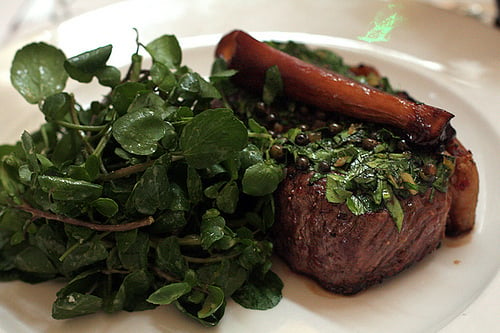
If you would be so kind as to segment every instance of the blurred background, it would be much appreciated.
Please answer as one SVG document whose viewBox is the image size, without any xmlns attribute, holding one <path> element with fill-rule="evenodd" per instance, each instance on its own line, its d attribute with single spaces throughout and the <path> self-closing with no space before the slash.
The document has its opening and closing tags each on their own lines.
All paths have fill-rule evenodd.
<svg viewBox="0 0 500 333">
<path fill-rule="evenodd" d="M 47 28 L 65 20 L 92 10 L 101 7 L 125 0 L 11 0 L 0 2 L 0 10 L 0 47 L 1 47 L 12 40 L 35 32 L 41 29 Z M 404 1 L 419 1 L 434 6 L 455 12 L 461 15 L 472 17 L 488 25 L 494 25 L 496 20 L 498 25 L 497 10 L 497 5 L 500 0 L 401 0 Z"/>
</svg>

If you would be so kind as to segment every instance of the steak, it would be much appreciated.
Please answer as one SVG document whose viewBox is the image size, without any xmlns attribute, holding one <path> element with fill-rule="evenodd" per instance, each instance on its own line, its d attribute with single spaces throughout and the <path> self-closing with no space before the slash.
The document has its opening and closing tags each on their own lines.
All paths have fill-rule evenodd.
<svg viewBox="0 0 500 333">
<path fill-rule="evenodd" d="M 327 290 L 341 294 L 353 294 L 396 274 L 420 260 L 437 248 L 444 236 L 447 216 L 451 202 L 451 196 L 447 193 L 435 191 L 432 195 L 430 190 L 422 195 L 415 195 L 401 201 L 405 216 L 401 231 L 398 231 L 388 211 L 384 210 L 356 216 L 343 204 L 335 204 L 328 202 L 325 196 L 325 177 L 310 184 L 311 173 L 297 171 L 289 166 L 287 174 L 276 194 L 277 213 L 274 227 L 274 241 L 276 252 L 288 263 L 292 270 L 311 277 Z"/>
</svg>

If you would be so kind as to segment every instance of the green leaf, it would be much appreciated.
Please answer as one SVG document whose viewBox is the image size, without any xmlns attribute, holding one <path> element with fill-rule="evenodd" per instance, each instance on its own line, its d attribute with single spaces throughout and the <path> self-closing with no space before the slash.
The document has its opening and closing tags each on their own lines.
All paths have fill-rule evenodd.
<svg viewBox="0 0 500 333">
<path fill-rule="evenodd" d="M 80 82 L 87 83 L 91 81 L 94 76 L 98 77 L 99 82 L 103 85 L 112 87 L 118 84 L 120 80 L 120 73 L 117 68 L 105 65 L 110 56 L 112 51 L 112 45 L 107 45 L 102 47 L 92 50 L 70 58 L 63 64 L 70 77 Z"/>
<path fill-rule="evenodd" d="M 227 297 L 231 295 L 244 284 L 248 277 L 248 271 L 245 269 L 234 260 L 225 260 L 219 263 L 207 264 L 199 267 L 196 272 L 200 283 L 208 285 L 215 285 L 221 288 Z"/>
<path fill-rule="evenodd" d="M 53 176 L 38 176 L 38 183 L 43 191 L 51 194 L 54 199 L 66 201 L 76 201 L 97 199 L 102 193 L 102 186 L 85 181 L 70 179 L 72 178 L 65 178 Z"/>
<path fill-rule="evenodd" d="M 147 301 L 151 303 L 161 305 L 170 304 L 182 296 L 190 292 L 191 288 L 190 284 L 186 282 L 179 282 L 175 283 L 172 283 L 162 287 L 157 290 L 148 297 Z"/>
<path fill-rule="evenodd" d="M 32 136 L 26 131 L 24 131 L 21 137 L 22 146 L 25 153 L 26 159 L 27 159 L 30 171 L 34 172 L 38 172 L 40 171 L 40 167 L 38 163 L 38 158 L 37 158 L 34 144 Z"/>
<path fill-rule="evenodd" d="M 65 163 L 70 163 L 74 161 L 77 157 L 80 152 L 82 142 L 76 131 L 72 130 L 67 133 L 63 135 L 61 139 L 57 143 L 54 149 L 51 160 L 57 165 L 61 165 Z"/>
<path fill-rule="evenodd" d="M 167 128 L 166 123 L 153 111 L 147 108 L 126 114 L 115 121 L 112 132 L 114 137 L 122 147 L 125 150 L 130 153 L 140 155 L 150 155 L 156 151 L 158 145 L 158 141 L 166 134 Z"/>
<path fill-rule="evenodd" d="M 401 231 L 404 218 L 404 214 L 403 210 L 399 201 L 393 192 L 390 185 L 386 183 L 386 185 L 382 191 L 382 197 L 386 207 L 394 221 L 398 230 Z"/>
<path fill-rule="evenodd" d="M 100 241 L 89 241 L 79 245 L 72 251 L 66 256 L 62 262 L 61 269 L 62 274 L 68 274 L 83 267 L 105 260 L 108 256 L 108 252 L 104 244 Z"/>
<path fill-rule="evenodd" d="M 205 168 L 222 161 L 228 158 L 232 153 L 237 152 L 244 148 L 247 143 L 247 131 L 243 123 L 234 116 L 231 110 L 227 109 L 210 109 L 202 112 L 197 115 L 184 127 L 180 137 L 179 144 L 183 154 L 187 162 L 191 167 L 198 168 Z"/>
<path fill-rule="evenodd" d="M 89 314 L 94 313 L 100 310 L 102 306 L 103 302 L 101 298 L 93 295 L 83 294 L 77 292 L 73 292 L 68 294 L 63 297 L 59 298 L 54 302 L 52 310 L 52 317 L 55 319 L 66 319 Z"/>
<path fill-rule="evenodd" d="M 223 237 L 224 233 L 225 221 L 223 217 L 219 215 L 212 217 L 205 214 L 202 219 L 201 226 L 200 225 L 201 241 L 202 247 L 207 250 L 211 245 Z"/>
<path fill-rule="evenodd" d="M 278 66 L 275 65 L 270 67 L 266 71 L 265 76 L 265 80 L 263 88 L 263 100 L 265 104 L 270 105 L 274 100 L 278 96 L 282 93 L 283 89 L 283 84 L 280 72 Z"/>
<path fill-rule="evenodd" d="M 184 274 L 188 267 L 187 263 L 181 253 L 179 245 L 176 237 L 172 236 L 164 239 L 158 243 L 156 250 L 156 264 L 158 267 L 160 269 L 173 274 L 179 278 L 183 278 Z"/>
<path fill-rule="evenodd" d="M 236 210 L 239 199 L 239 189 L 237 184 L 234 180 L 226 184 L 221 190 L 218 194 L 216 198 L 216 202 L 217 208 L 223 212 L 230 214 L 233 214 Z"/>
<path fill-rule="evenodd" d="M 159 89 L 166 92 L 170 92 L 177 84 L 177 80 L 175 76 L 166 65 L 158 62 L 154 62 L 151 68 L 151 77 L 153 82 L 157 85 Z"/>
<path fill-rule="evenodd" d="M 68 76 L 64 68 L 64 63 L 66 58 L 63 52 L 53 46 L 43 43 L 32 43 L 17 51 L 10 70 L 10 76 L 11 82 L 16 90 L 30 103 L 34 104 L 39 102 L 51 95 L 61 92 L 65 87 Z"/>
<path fill-rule="evenodd" d="M 90 179 L 94 180 L 98 177 L 100 170 L 100 158 L 93 154 L 89 156 L 85 162 L 84 166 Z"/>
<path fill-rule="evenodd" d="M 282 297 L 281 291 L 283 287 L 283 283 L 277 275 L 271 271 L 268 271 L 263 279 L 250 279 L 239 289 L 231 296 L 237 303 L 246 308 L 260 310 L 266 310 L 275 307 L 280 301 Z"/>
<path fill-rule="evenodd" d="M 15 264 L 17 269 L 27 272 L 34 273 L 49 274 L 53 274 L 57 273 L 57 270 L 47 256 L 39 249 L 33 246 L 29 246 L 16 255 L 15 260 Z"/>
<path fill-rule="evenodd" d="M 137 211 L 146 215 L 152 215 L 159 209 L 167 209 L 170 203 L 171 193 L 171 189 L 167 173 L 168 169 L 165 165 L 159 164 L 154 164 L 145 171 L 135 186 L 130 198 L 131 202 Z"/>
<path fill-rule="evenodd" d="M 208 296 L 206 297 L 201 310 L 199 310 L 197 314 L 199 318 L 206 318 L 216 312 L 224 303 L 224 293 L 220 287 L 214 286 L 208 286 L 207 288 Z"/>
<path fill-rule="evenodd" d="M 128 250 L 131 245 L 134 244 L 137 238 L 138 230 L 135 229 L 131 230 L 122 232 L 118 232 L 114 233 L 117 247 L 120 252 L 124 252 Z"/>
<path fill-rule="evenodd" d="M 142 232 L 138 232 L 134 243 L 127 248 L 123 251 L 119 250 L 118 254 L 123 267 L 131 271 L 146 269 L 147 267 L 148 258 L 147 258 L 150 245 L 149 244 L 149 238 L 147 234 Z"/>
<path fill-rule="evenodd" d="M 182 52 L 179 44 L 177 38 L 173 35 L 164 35 L 156 39 L 146 45 L 146 49 L 152 57 L 154 62 L 158 62 L 170 68 L 177 68 L 181 64 L 182 58 Z"/>
<path fill-rule="evenodd" d="M 57 260 L 65 252 L 66 248 L 65 236 L 61 229 L 51 225 L 52 224 L 45 224 L 40 227 L 36 233 L 32 238 L 33 245 L 40 249 L 46 255 L 53 260 Z"/>
<path fill-rule="evenodd" d="M 115 215 L 119 210 L 119 206 L 118 205 L 113 199 L 109 198 L 98 198 L 91 203 L 91 206 L 95 208 L 99 213 L 107 217 L 111 217 Z"/>
<path fill-rule="evenodd" d="M 145 109 L 153 111 L 156 115 L 162 119 L 165 119 L 168 113 L 167 104 L 163 98 L 156 94 L 152 92 L 148 91 L 139 91 L 134 99 L 128 108 L 127 112 L 131 113 Z"/>
<path fill-rule="evenodd" d="M 261 162 L 251 166 L 245 170 L 242 181 L 242 191 L 248 195 L 257 196 L 263 196 L 274 192 L 277 188 L 283 177 L 283 172 L 281 167 L 272 164 Z"/>
<path fill-rule="evenodd" d="M 101 276 L 99 273 L 98 269 L 90 269 L 79 274 L 73 278 L 62 288 L 57 292 L 57 298 L 63 298 L 70 294 L 75 292 L 84 293 L 90 290 L 96 282 Z"/>
<path fill-rule="evenodd" d="M 262 152 L 258 147 L 252 144 L 250 144 L 242 150 L 239 154 L 240 161 L 241 165 L 240 167 L 244 170 L 253 165 L 264 161 L 263 159 Z"/>
<path fill-rule="evenodd" d="M 340 176 L 333 174 L 327 174 L 327 180 L 325 194 L 327 201 L 334 203 L 344 203 L 353 193 L 345 189 L 343 185 L 341 185 L 343 181 Z"/>
<path fill-rule="evenodd" d="M 106 310 L 109 312 L 120 311 L 118 310 L 134 311 L 148 307 L 144 306 L 145 300 L 149 295 L 153 279 L 152 274 L 144 270 L 138 270 L 127 275 L 124 279 L 112 301 L 110 307 Z M 149 307 L 151 308 L 151 303 Z"/>
<path fill-rule="evenodd" d="M 41 110 L 45 117 L 48 122 L 55 121 L 64 120 L 70 116 L 70 112 L 73 105 L 73 99 L 69 94 L 65 93 L 58 93 L 47 97 L 44 102 Z"/>
<path fill-rule="evenodd" d="M 155 222 L 148 229 L 151 233 L 166 234 L 164 233 L 173 234 L 177 234 L 181 231 L 183 227 L 187 225 L 187 222 L 184 211 L 177 211 L 165 210 L 159 215 L 155 217 Z"/>
<path fill-rule="evenodd" d="M 112 92 L 111 97 L 111 101 L 113 106 L 120 116 L 126 113 L 129 107 L 139 93 L 146 91 L 148 91 L 143 83 L 133 82 L 125 82 L 115 87 Z"/>
<path fill-rule="evenodd" d="M 94 72 L 96 77 L 97 77 L 99 83 L 104 86 L 110 87 L 114 87 L 118 85 L 120 83 L 121 79 L 121 73 L 119 69 L 115 67 L 111 66 L 106 66 Z"/>
<path fill-rule="evenodd" d="M 166 208 L 173 211 L 190 211 L 191 206 L 185 192 L 185 190 L 175 183 L 171 183 L 170 190 L 170 194 L 168 198 L 169 200 L 168 204 Z"/>
<path fill-rule="evenodd" d="M 187 187 L 188 195 L 190 200 L 193 205 L 199 203 L 203 198 L 203 187 L 200 175 L 198 173 L 194 168 L 188 166 L 187 171 Z"/>
</svg>

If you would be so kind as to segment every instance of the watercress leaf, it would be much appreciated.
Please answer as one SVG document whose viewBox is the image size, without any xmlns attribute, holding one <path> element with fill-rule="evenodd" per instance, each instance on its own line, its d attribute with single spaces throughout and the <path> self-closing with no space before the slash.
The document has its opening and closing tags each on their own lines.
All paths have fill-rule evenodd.
<svg viewBox="0 0 500 333">
<path fill-rule="evenodd" d="M 244 170 L 253 165 L 263 161 L 262 151 L 256 146 L 252 144 L 248 144 L 240 153 L 239 151 L 240 164 L 240 168 Z"/>
<path fill-rule="evenodd" d="M 154 111 L 146 108 L 130 113 L 128 113 L 117 119 L 114 124 L 112 132 L 113 136 L 122 147 L 125 150 L 130 153 L 138 155 L 150 155 L 156 151 L 158 145 L 158 141 L 164 136 L 167 130 L 167 125 Z"/>
<path fill-rule="evenodd" d="M 166 118 L 168 114 L 167 105 L 165 101 L 158 95 L 152 92 L 148 91 L 139 91 L 136 96 L 134 100 L 133 100 L 128 108 L 127 112 L 130 113 L 146 108 L 152 111 L 159 117 L 162 119 Z"/>
<path fill-rule="evenodd" d="M 255 278 L 247 280 L 247 281 L 243 286 L 233 293 L 232 297 L 237 303 L 246 308 L 260 310 L 266 310 L 275 307 L 280 301 L 282 297 L 281 291 L 283 287 L 283 283 L 279 277 L 272 271 L 268 271 L 262 279 Z"/>
<path fill-rule="evenodd" d="M 29 44 L 18 51 L 15 56 L 10 71 L 10 76 L 11 82 L 16 90 L 30 103 L 34 104 L 39 102 L 51 95 L 61 92 L 65 87 L 68 76 L 63 66 L 66 58 L 63 52 L 55 47 L 42 42 Z"/>
<path fill-rule="evenodd" d="M 177 309 L 182 313 L 189 317 L 198 322 L 202 325 L 206 327 L 212 327 L 216 326 L 224 315 L 226 302 L 224 301 L 223 305 L 218 308 L 215 312 L 207 317 L 203 318 L 199 318 L 197 314 L 197 310 L 200 306 L 193 306 L 193 304 L 184 300 L 185 299 L 181 298 L 174 302 Z"/>
<path fill-rule="evenodd" d="M 101 298 L 93 295 L 87 294 L 82 294 L 77 292 L 73 292 L 63 297 L 57 298 L 53 305 L 52 310 L 52 317 L 55 319 L 66 319 L 89 314 L 99 311 L 102 307 L 103 302 Z"/>
<path fill-rule="evenodd" d="M 93 154 L 89 156 L 85 162 L 84 166 L 90 179 L 90 180 L 94 180 L 98 177 L 100 169 L 100 158 Z"/>
<path fill-rule="evenodd" d="M 17 269 L 25 272 L 47 274 L 53 274 L 57 273 L 57 269 L 54 266 L 50 260 L 41 250 L 36 247 L 32 246 L 28 246 L 16 255 L 14 262 Z"/>
<path fill-rule="evenodd" d="M 207 287 L 208 294 L 205 300 L 201 309 L 197 314 L 199 318 L 205 318 L 211 315 L 217 311 L 224 303 L 224 293 L 222 289 L 216 286 L 211 285 Z"/>
<path fill-rule="evenodd" d="M 172 236 L 164 239 L 159 242 L 156 249 L 156 264 L 158 268 L 176 276 L 182 278 L 184 274 L 188 267 L 187 263 L 182 254 L 176 237 Z"/>
<path fill-rule="evenodd" d="M 164 35 L 156 39 L 146 45 L 146 49 L 153 59 L 154 63 L 155 62 L 161 63 L 169 68 L 177 68 L 181 64 L 182 58 L 182 54 L 180 46 L 177 39 L 174 35 Z"/>
<path fill-rule="evenodd" d="M 30 171 L 35 172 L 39 172 L 40 168 L 36 154 L 35 148 L 32 136 L 26 131 L 24 131 L 21 137 L 22 146 L 27 160 Z"/>
<path fill-rule="evenodd" d="M 94 233 L 94 231 L 88 228 L 83 227 L 74 225 L 66 224 L 64 224 L 64 231 L 68 237 L 78 241 L 79 243 L 83 243 L 83 242 L 91 237 Z"/>
<path fill-rule="evenodd" d="M 168 170 L 166 166 L 161 164 L 154 164 L 147 169 L 136 184 L 130 197 L 130 201 L 137 211 L 143 214 L 150 215 L 154 214 L 159 209 L 167 209 L 171 199 L 171 188 L 167 173 Z"/>
<path fill-rule="evenodd" d="M 114 87 L 118 85 L 120 83 L 121 79 L 121 74 L 118 68 L 117 68 L 113 66 L 106 66 L 104 67 L 99 69 L 95 71 L 95 75 L 97 78 L 99 83 L 104 86 L 110 87 Z"/>
<path fill-rule="evenodd" d="M 94 268 L 83 272 L 74 277 L 62 288 L 57 292 L 57 298 L 63 298 L 70 294 L 74 292 L 84 293 L 88 292 L 97 281 L 100 276 L 98 269 Z"/>
<path fill-rule="evenodd" d="M 264 162 L 260 162 L 249 167 L 245 170 L 242 181 L 242 191 L 248 195 L 257 196 L 263 196 L 274 192 L 277 188 L 283 177 L 283 173 L 282 168 L 276 165 Z"/>
<path fill-rule="evenodd" d="M 215 285 L 221 288 L 226 296 L 228 297 L 234 293 L 237 289 L 241 287 L 248 277 L 248 271 L 245 269 L 234 260 L 224 260 L 223 262 L 204 265 L 198 268 L 196 272 L 200 283 L 208 285 Z"/>
<path fill-rule="evenodd" d="M 80 152 L 81 146 L 82 141 L 79 135 L 74 131 L 72 130 L 67 133 L 63 135 L 56 145 L 52 154 L 51 159 L 55 165 L 60 166 L 63 164 L 73 162 L 77 157 Z"/>
<path fill-rule="evenodd" d="M 124 268 L 128 270 L 133 271 L 147 268 L 147 257 L 149 249 L 149 238 L 147 234 L 143 232 L 138 232 L 135 240 L 133 244 L 123 251 L 119 249 L 118 254 Z"/>
<path fill-rule="evenodd" d="M 68 274 L 76 270 L 89 265 L 105 260 L 108 256 L 108 252 L 104 244 L 100 241 L 90 241 L 80 244 L 64 258 L 60 269 L 63 274 Z"/>
<path fill-rule="evenodd" d="M 218 209 L 226 213 L 230 214 L 235 213 L 239 198 L 239 189 L 237 183 L 234 181 L 230 181 L 224 186 L 218 194 L 216 198 L 216 204 Z"/>
<path fill-rule="evenodd" d="M 111 96 L 111 102 L 114 108 L 120 116 L 126 113 L 130 105 L 136 97 L 140 92 L 147 91 L 146 87 L 143 83 L 135 82 L 127 82 L 120 84 L 113 89 Z"/>
<path fill-rule="evenodd" d="M 224 235 L 225 219 L 221 216 L 214 217 L 203 217 L 200 228 L 201 238 L 201 243 L 203 248 L 208 249 L 215 242 L 223 237 Z"/>
<path fill-rule="evenodd" d="M 76 180 L 70 178 L 66 178 L 53 176 L 46 176 L 42 175 L 38 177 L 38 183 L 43 191 L 51 194 L 53 198 L 57 200 L 70 201 L 93 200 L 101 196 L 103 187 L 100 185 L 91 183 L 86 181 Z"/>
<path fill-rule="evenodd" d="M 166 65 L 158 62 L 154 62 L 151 68 L 151 77 L 153 82 L 157 85 L 159 89 L 166 92 L 170 92 L 177 84 L 177 80 L 175 76 Z"/>
<path fill-rule="evenodd" d="M 113 199 L 109 198 L 98 198 L 91 203 L 91 206 L 97 210 L 100 214 L 107 217 L 111 217 L 118 213 L 119 209 L 118 205 Z"/>
<path fill-rule="evenodd" d="M 212 199 L 216 199 L 219 191 L 226 182 L 222 181 L 209 186 L 205 188 L 203 192 L 206 197 Z"/>
<path fill-rule="evenodd" d="M 265 76 L 265 80 L 263 88 L 263 100 L 265 104 L 270 105 L 274 100 L 278 96 L 282 93 L 283 89 L 283 84 L 280 72 L 278 66 L 275 65 L 270 67 L 266 71 Z"/>
<path fill-rule="evenodd" d="M 174 211 L 189 211 L 191 207 L 190 203 L 184 190 L 179 185 L 175 183 L 171 183 L 170 190 L 169 201 L 167 207 L 167 209 Z"/>
<path fill-rule="evenodd" d="M 106 310 L 109 312 L 120 311 L 118 310 L 135 311 L 141 309 L 145 309 L 155 307 L 148 303 L 150 305 L 146 307 L 145 300 L 150 293 L 151 286 L 153 279 L 152 274 L 144 270 L 138 270 L 127 275 L 124 279 L 112 301 L 110 306 Z"/>
<path fill-rule="evenodd" d="M 147 298 L 147 301 L 151 303 L 161 305 L 170 304 L 182 296 L 190 292 L 191 288 L 190 284 L 186 282 L 179 282 L 175 283 L 172 283 L 164 286 L 158 289 Z"/>
<path fill-rule="evenodd" d="M 130 246 L 136 241 L 138 232 L 136 228 L 132 230 L 120 232 L 117 232 L 114 234 L 116 242 L 117 247 L 120 252 L 124 252 L 127 251 Z"/>
<path fill-rule="evenodd" d="M 199 202 L 203 199 L 203 186 L 200 175 L 198 174 L 197 170 L 189 166 L 188 165 L 187 172 L 187 177 L 186 182 L 188 194 L 190 200 L 193 205 L 197 204 Z"/>
<path fill-rule="evenodd" d="M 48 122 L 62 120 L 66 120 L 70 115 L 70 111 L 73 106 L 73 100 L 71 96 L 67 93 L 62 92 L 47 97 L 45 100 L 41 109 L 42 112 L 45 116 L 45 118 Z"/>
<path fill-rule="evenodd" d="M 202 112 L 195 116 L 183 129 L 179 141 L 180 148 L 189 166 L 196 168 L 205 168 L 222 161 L 228 158 L 232 153 L 237 152 L 244 148 L 247 143 L 247 132 L 246 128 L 241 121 L 234 116 L 231 110 L 227 109 L 210 109 Z"/>
<path fill-rule="evenodd" d="M 193 73 L 195 77 L 198 82 L 199 90 L 200 97 L 205 98 L 212 98 L 216 99 L 217 98 L 221 98 L 221 96 L 218 90 L 210 83 L 205 80 L 202 76 L 197 73 Z"/>
<path fill-rule="evenodd" d="M 187 223 L 184 211 L 176 211 L 166 210 L 162 211 L 160 215 L 156 216 L 154 224 L 151 225 L 148 230 L 152 233 L 163 234 L 167 233 L 172 234 L 177 234 Z"/>
<path fill-rule="evenodd" d="M 94 75 L 101 70 L 106 67 L 106 63 L 110 56 L 112 51 L 112 45 L 107 45 L 80 54 L 70 58 L 65 61 L 64 66 L 70 77 L 80 82 L 87 83 L 91 81 Z"/>
<path fill-rule="evenodd" d="M 40 249 L 46 255 L 54 261 L 56 260 L 65 252 L 66 248 L 64 233 L 61 228 L 57 228 L 50 224 L 45 224 L 40 227 L 36 233 L 32 238 L 33 245 Z"/>
</svg>

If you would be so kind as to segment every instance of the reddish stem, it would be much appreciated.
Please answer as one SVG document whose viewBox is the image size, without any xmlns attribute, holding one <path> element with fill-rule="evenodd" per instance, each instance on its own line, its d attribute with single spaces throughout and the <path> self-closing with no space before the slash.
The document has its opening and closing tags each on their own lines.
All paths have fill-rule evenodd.
<svg viewBox="0 0 500 333">
<path fill-rule="evenodd" d="M 34 219 L 41 218 L 46 218 L 46 219 L 88 228 L 97 231 L 108 231 L 112 232 L 119 231 L 126 231 L 135 229 L 146 226 L 151 225 L 154 221 L 153 217 L 149 216 L 143 219 L 132 222 L 121 224 L 111 225 L 101 224 L 97 224 L 76 219 L 51 213 L 37 209 L 26 204 L 20 205 L 15 207 L 15 208 L 32 214 Z"/>
</svg>

